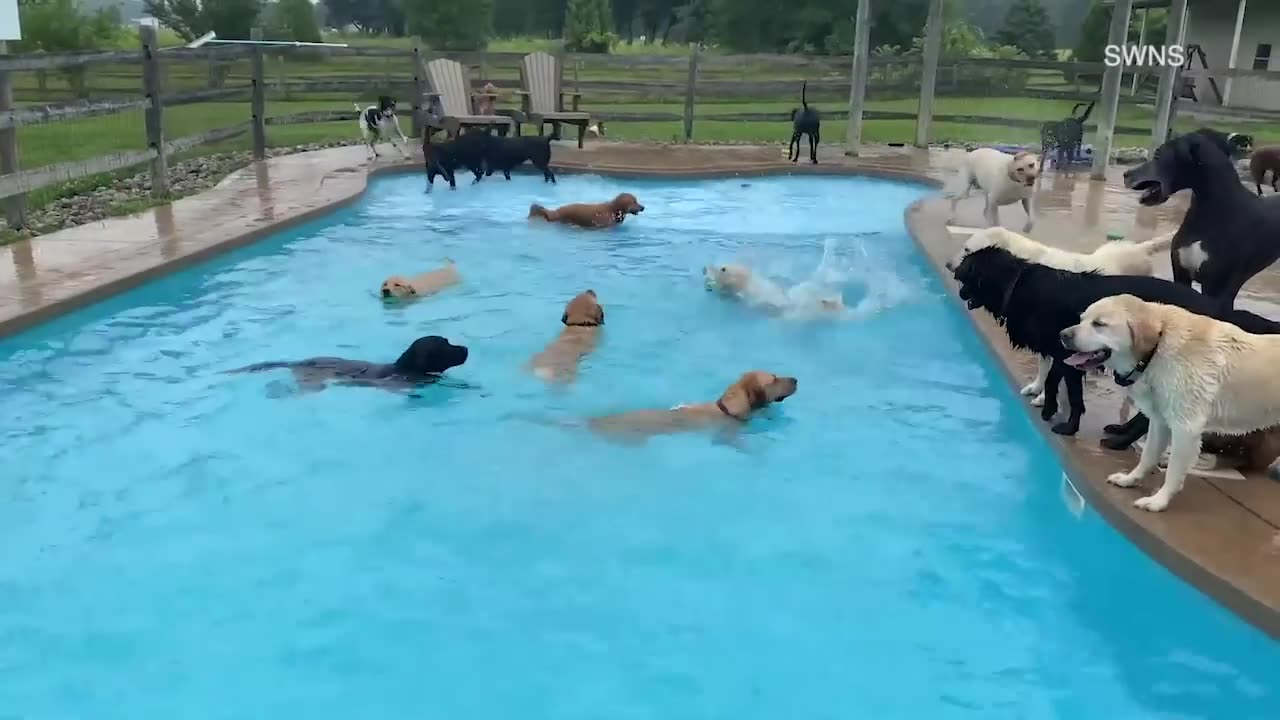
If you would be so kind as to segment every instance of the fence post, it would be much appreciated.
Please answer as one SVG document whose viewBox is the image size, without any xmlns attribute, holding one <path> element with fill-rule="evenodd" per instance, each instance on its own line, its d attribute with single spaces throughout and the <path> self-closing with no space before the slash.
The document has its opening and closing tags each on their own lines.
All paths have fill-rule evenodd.
<svg viewBox="0 0 1280 720">
<path fill-rule="evenodd" d="M 19 162 L 17 142 L 17 128 L 11 127 L 0 130 L 0 173 L 6 174 L 19 172 Z M 25 194 L 8 197 L 5 202 L 5 214 L 9 229 L 23 229 L 27 225 L 26 197 Z M 0 113 L 12 110 L 13 95 L 12 90 L 12 79 L 9 71 L 0 71 Z M 7 55 L 7 43 L 0 40 L 0 55 Z"/>
<path fill-rule="evenodd" d="M 939 58 L 941 50 L 943 15 L 943 0 L 931 0 L 926 27 L 920 95 L 917 119 L 915 146 L 926 149 L 929 145 Z"/>
<path fill-rule="evenodd" d="M 858 157 L 860 151 L 863 119 L 862 114 L 868 76 L 869 54 L 869 36 L 872 0 L 859 0 L 855 21 L 855 35 L 851 74 L 851 85 L 848 121 L 846 135 L 846 155 Z"/>
<path fill-rule="evenodd" d="M 1101 91 L 1102 113 L 1097 127 L 1091 176 L 1095 180 L 1105 180 L 1114 141 L 1114 130 L 1118 113 L 1120 87 L 1124 68 L 1122 63 L 1113 67 L 1107 67 L 1104 73 Z M 1132 0 L 1115 0 L 1107 44 L 1116 46 L 1125 45 L 1132 5 Z"/>
<path fill-rule="evenodd" d="M 252 74 L 252 91 L 251 100 L 253 147 L 253 156 L 255 160 L 265 160 L 265 98 L 264 75 L 264 59 L 261 45 L 253 45 L 252 50 L 251 60 Z M 256 27 L 251 29 L 250 39 L 259 41 L 262 37 L 262 29 Z"/>
<path fill-rule="evenodd" d="M 1167 140 L 1170 127 L 1174 98 L 1178 83 L 1180 67 L 1166 65 L 1160 68 L 1155 106 L 1157 113 L 1152 135 L 1151 147 L 1152 151 Z M 1179 43 L 1182 35 L 1186 14 L 1187 0 L 1173 0 L 1167 12 L 1167 20 L 1165 46 L 1170 47 Z"/>
<path fill-rule="evenodd" d="M 411 137 L 418 138 L 422 137 L 424 122 L 422 101 L 425 95 L 425 79 L 423 75 L 424 64 L 422 60 L 420 47 L 421 43 L 420 39 L 415 38 L 415 45 L 412 51 L 413 73 L 413 91 L 414 95 L 411 106 L 412 112 L 411 129 Z"/>
<path fill-rule="evenodd" d="M 146 106 L 144 116 L 147 144 L 156 154 L 151 163 L 151 195 L 154 199 L 169 195 L 169 189 L 163 127 L 163 121 L 160 79 L 160 65 L 156 25 L 144 24 L 139 27 L 143 60 L 143 92 L 148 102 Z"/>
<path fill-rule="evenodd" d="M 683 119 L 684 143 L 691 143 L 693 135 L 694 111 L 697 77 L 697 70 L 700 48 L 699 43 L 690 43 L 690 50 Z"/>
</svg>

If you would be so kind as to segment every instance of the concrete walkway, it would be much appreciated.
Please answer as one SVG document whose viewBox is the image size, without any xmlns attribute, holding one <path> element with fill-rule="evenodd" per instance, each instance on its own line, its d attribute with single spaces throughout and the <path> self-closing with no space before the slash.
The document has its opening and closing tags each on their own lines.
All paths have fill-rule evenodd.
<svg viewBox="0 0 1280 720">
<path fill-rule="evenodd" d="M 372 174 L 420 167 L 420 161 L 370 164 L 358 146 L 280 157 L 238 171 L 209 192 L 134 216 L 82 226 L 0 248 L 0 337 L 262 237 L 284 226 L 321 214 L 359 197 Z M 1253 472 L 1233 481 L 1190 478 L 1186 489 L 1166 512 L 1154 515 L 1131 507 L 1137 492 L 1106 485 L 1104 477 L 1135 462 L 1134 452 L 1108 452 L 1098 446 L 1101 425 L 1120 418 L 1120 396 L 1109 382 L 1093 382 L 1088 391 L 1089 411 L 1077 438 L 1062 438 L 1045 432 L 1086 501 L 1125 534 L 1166 565 L 1275 637 L 1280 637 L 1280 485 Z M 565 145 L 556 149 L 557 164 L 565 170 L 651 175 L 724 175 L 787 172 L 856 172 L 953 185 L 960 151 L 873 148 L 857 161 L 843 157 L 837 148 L 825 148 L 819 168 L 787 163 L 781 146 L 663 146 L 598 143 L 581 150 Z M 1157 209 L 1140 208 L 1114 172 L 1107 182 L 1089 182 L 1086 175 L 1050 174 L 1039 187 L 1036 238 L 1062 247 L 1086 251 L 1102 243 L 1110 230 L 1141 240 L 1175 228 L 1186 208 L 1182 196 Z M 938 270 L 962 242 L 947 231 L 948 203 L 933 197 L 910 209 L 908 226 Z M 1034 373 L 1033 360 L 1010 351 L 1003 334 L 985 314 L 971 313 L 976 328 L 985 336 L 1015 383 Z M 1240 305 L 1280 320 L 1280 273 L 1272 269 L 1253 280 L 1240 295 Z M 980 199 L 962 205 L 956 224 L 982 226 Z M 1016 230 L 1023 224 L 1020 206 L 1007 208 L 1001 222 Z"/>
</svg>

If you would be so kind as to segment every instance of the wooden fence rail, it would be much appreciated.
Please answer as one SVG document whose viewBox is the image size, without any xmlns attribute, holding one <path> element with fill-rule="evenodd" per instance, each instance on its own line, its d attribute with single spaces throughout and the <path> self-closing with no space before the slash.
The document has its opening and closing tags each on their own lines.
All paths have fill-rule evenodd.
<svg viewBox="0 0 1280 720">
<path fill-rule="evenodd" d="M 422 64 L 436 58 L 451 58 L 469 67 L 477 83 L 499 76 L 511 82 L 524 53 L 432 52 L 423 48 L 246 46 L 164 49 L 155 47 L 154 32 L 142 31 L 142 48 L 132 51 L 6 55 L 0 47 L 0 195 L 11 227 L 22 226 L 24 195 L 36 189 L 151 162 L 153 191 L 165 192 L 167 156 L 252 132 L 254 158 L 265 158 L 266 128 L 352 120 L 347 101 L 327 110 L 269 116 L 268 97 L 331 93 L 365 97 L 374 89 L 413 99 L 401 105 L 414 108 L 412 128 L 421 127 L 419 112 L 427 89 Z M 563 55 L 567 86 L 589 95 L 670 100 L 672 111 L 614 111 L 602 106 L 591 111 L 594 118 L 616 122 L 680 122 L 685 141 L 691 141 L 697 122 L 788 122 L 788 114 L 768 111 L 709 112 L 718 102 L 743 104 L 774 98 L 798 99 L 798 78 L 807 76 L 810 97 L 850 93 L 851 56 L 714 55 L 691 46 L 688 56 Z M 937 95 L 971 92 L 978 86 L 993 95 L 1015 87 L 1017 96 L 1082 102 L 1098 96 L 1088 89 L 1106 69 L 1103 64 L 981 58 L 941 59 L 934 74 Z M 18 128 L 139 111 L 144 111 L 146 131 L 137 138 L 140 149 L 26 170 L 18 168 L 14 134 Z M 109 66 L 96 71 L 113 81 L 107 90 L 118 93 L 121 85 L 132 85 L 131 96 L 14 108 L 11 95 L 15 73 Z M 1034 130 L 1045 120 L 961 114 L 934 114 L 930 103 L 923 119 L 915 112 L 866 109 L 860 93 L 856 102 L 844 107 L 823 106 L 824 117 L 842 122 L 854 116 L 872 120 L 918 120 L 917 142 L 927 142 L 929 122 L 972 124 Z M 245 102 L 245 122 L 173 140 L 165 140 L 165 108 L 228 100 Z M 865 58 L 857 67 L 871 75 L 870 97 L 903 97 L 918 93 L 925 62 L 920 56 Z M 393 59 L 391 74 L 373 78 L 344 75 L 339 65 L 327 76 L 287 77 L 289 66 L 343 56 Z M 1280 71 L 1237 70 L 1186 71 L 1183 75 L 1280 80 Z M 204 61 L 207 68 L 180 67 L 174 76 L 182 87 L 198 86 L 173 93 L 165 65 Z M 1117 103 L 1150 103 L 1150 97 L 1121 96 Z M 1108 131 L 1143 135 L 1148 129 L 1122 126 Z M 599 71 L 623 71 L 619 80 L 602 78 Z"/>
</svg>

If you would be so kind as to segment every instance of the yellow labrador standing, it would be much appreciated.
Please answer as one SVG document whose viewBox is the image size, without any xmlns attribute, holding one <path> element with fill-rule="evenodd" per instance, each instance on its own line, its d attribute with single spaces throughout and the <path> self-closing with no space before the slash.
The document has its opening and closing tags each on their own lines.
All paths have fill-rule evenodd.
<svg viewBox="0 0 1280 720">
<path fill-rule="evenodd" d="M 1163 511 L 1184 485 L 1185 477 L 1200 454 L 1202 434 L 1241 435 L 1280 424 L 1280 335 L 1252 335 L 1235 326 L 1172 306 L 1147 302 L 1128 294 L 1101 299 L 1085 309 L 1080 323 L 1061 332 L 1062 345 L 1075 353 L 1066 362 L 1083 369 L 1105 366 L 1113 371 L 1116 382 L 1127 388 L 1134 403 L 1150 420 L 1150 429 L 1137 466 L 1129 472 L 1110 475 L 1108 483 L 1131 488 L 1155 468 L 1166 449 L 1171 449 L 1164 482 L 1157 492 L 1134 502 L 1137 507 L 1154 512 Z"/>
<path fill-rule="evenodd" d="M 380 293 L 383 300 L 415 300 L 438 292 L 461 281 L 455 263 L 447 258 L 445 267 L 407 278 L 399 275 L 389 277 L 382 283 Z"/>
<path fill-rule="evenodd" d="M 1013 155 L 991 148 L 978 148 L 968 153 L 960 167 L 961 192 L 952 198 L 950 211 L 954 214 L 958 201 L 967 198 L 974 189 L 985 195 L 986 201 L 984 216 L 989 226 L 999 225 L 998 207 L 1018 202 L 1022 204 L 1027 216 L 1023 232 L 1029 232 L 1033 225 L 1032 197 L 1038 172 L 1036 155 L 1025 151 Z"/>
<path fill-rule="evenodd" d="M 641 410 L 593 418 L 588 423 L 588 429 L 597 434 L 628 442 L 642 442 L 655 435 L 704 430 L 718 430 L 731 437 L 757 411 L 775 402 L 782 402 L 796 392 L 798 382 L 796 378 L 779 376 L 768 372 L 756 370 L 745 373 L 727 388 L 717 401 L 688 405 L 680 405 L 667 410 Z"/>
<path fill-rule="evenodd" d="M 605 314 L 594 290 L 589 289 L 569 300 L 560 320 L 565 326 L 555 340 L 531 359 L 530 365 L 535 375 L 548 382 L 572 382 L 576 377 L 580 360 L 595 349 L 599 339 L 600 330 L 605 320 Z"/>
</svg>

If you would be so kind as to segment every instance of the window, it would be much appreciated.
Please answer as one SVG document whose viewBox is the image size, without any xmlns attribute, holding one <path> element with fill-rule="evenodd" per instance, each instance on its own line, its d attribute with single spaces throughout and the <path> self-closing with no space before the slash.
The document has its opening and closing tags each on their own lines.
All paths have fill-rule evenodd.
<svg viewBox="0 0 1280 720">
<path fill-rule="evenodd" d="M 1272 44 L 1258 44 L 1252 66 L 1254 70 L 1268 70 L 1272 53 Z"/>
</svg>

